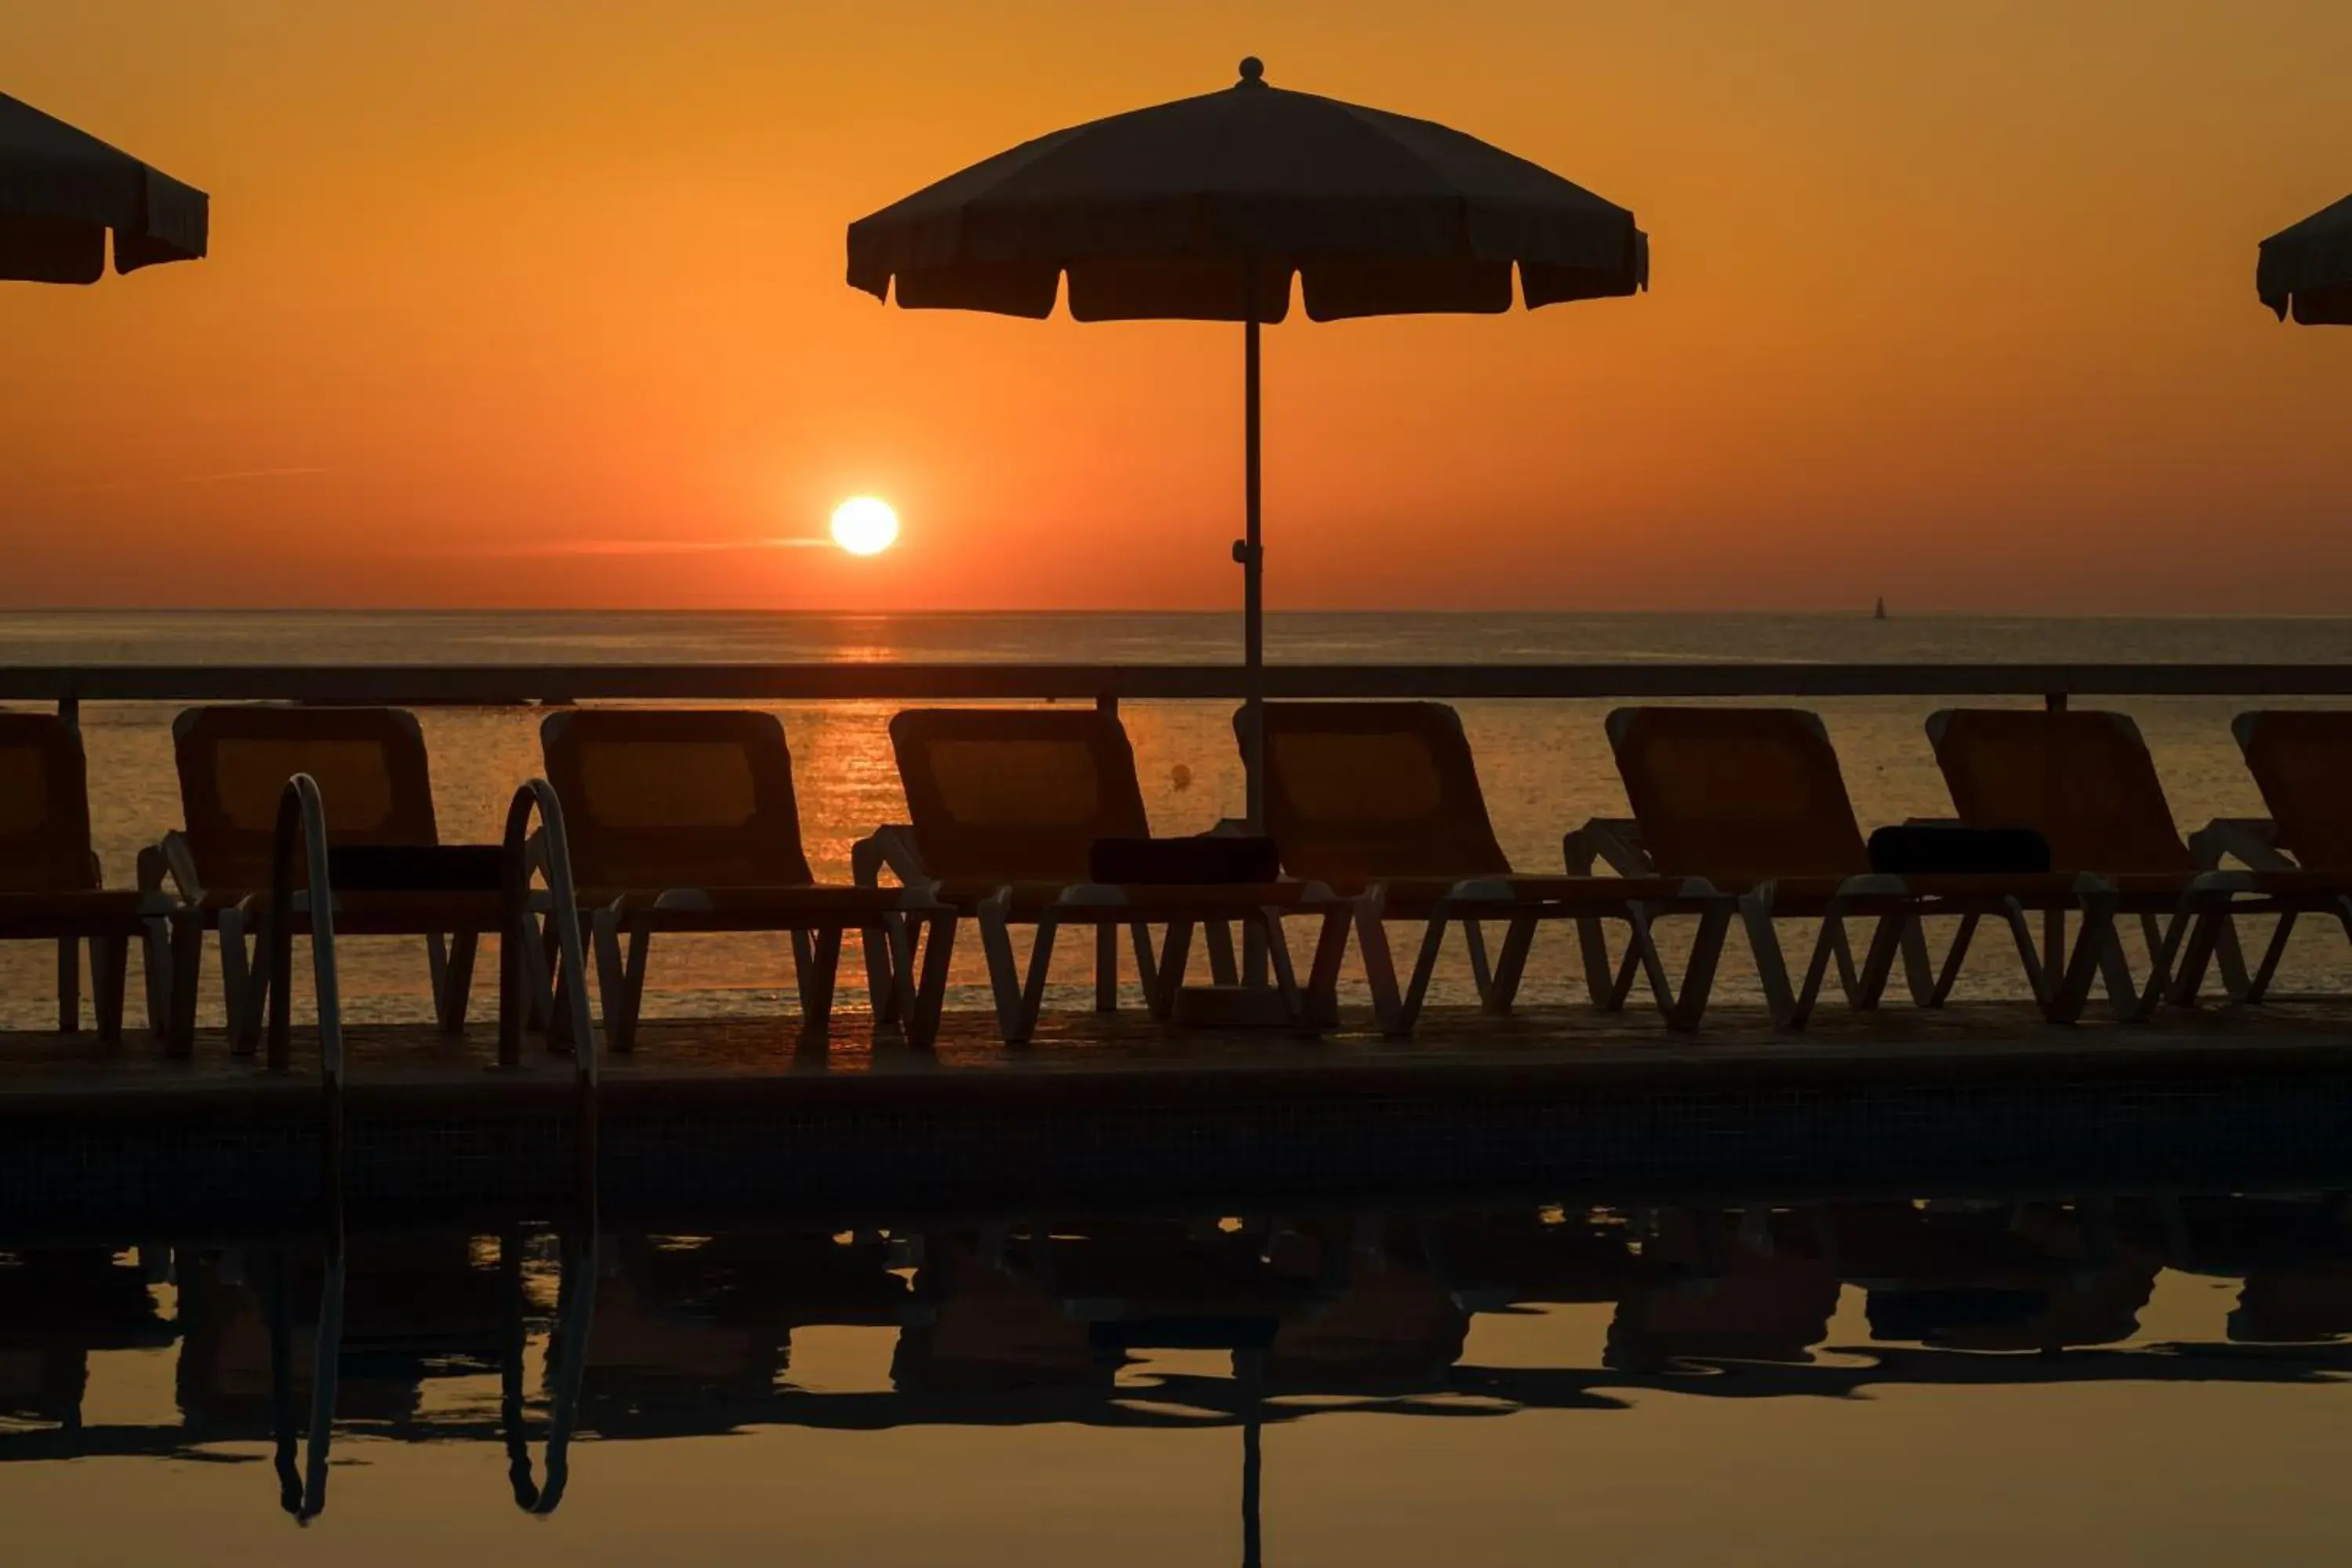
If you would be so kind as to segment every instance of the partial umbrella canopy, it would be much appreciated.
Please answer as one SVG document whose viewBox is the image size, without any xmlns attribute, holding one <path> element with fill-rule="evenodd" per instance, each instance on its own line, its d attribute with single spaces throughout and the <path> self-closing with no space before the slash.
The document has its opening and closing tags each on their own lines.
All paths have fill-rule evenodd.
<svg viewBox="0 0 2352 1568">
<path fill-rule="evenodd" d="M 1529 307 L 1635 293 L 1648 285 L 1648 242 L 1630 212 L 1531 163 L 1437 123 L 1266 85 L 1261 62 L 1245 58 L 1233 88 L 1099 120 L 1035 139 L 950 176 L 849 226 L 848 282 L 907 308 L 974 310 L 1042 320 L 1052 314 L 1066 277 L 1068 311 L 1082 322 L 1161 318 L 1244 323 L 1244 535 L 1233 552 L 1243 567 L 1248 819 L 1262 820 L 1263 574 L 1260 443 L 1260 325 L 1286 318 L 1295 280 L 1313 321 L 1397 314 L 1509 311 L 1516 294 Z"/>
<path fill-rule="evenodd" d="M 2352 324 L 2352 196 L 2347 196 L 2261 242 L 2256 285 L 2261 300 L 2283 320 L 2291 315 L 2298 324 Z"/>
<path fill-rule="evenodd" d="M 208 198 L 205 195 L 76 128 L 5 94 L 0 94 L 0 279 L 71 284 L 95 283 L 105 270 L 108 230 L 113 230 L 114 268 L 123 274 L 152 264 L 202 258 L 207 246 Z"/>
</svg>

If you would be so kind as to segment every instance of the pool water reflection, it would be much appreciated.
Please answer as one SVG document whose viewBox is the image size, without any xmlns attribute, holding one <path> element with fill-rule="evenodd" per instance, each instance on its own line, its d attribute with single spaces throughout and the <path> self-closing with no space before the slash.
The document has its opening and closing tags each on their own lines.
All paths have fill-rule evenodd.
<svg viewBox="0 0 2352 1568">
<path fill-rule="evenodd" d="M 1979 1561 L 2308 1560 L 2351 1534 L 2329 1462 L 2352 1405 L 2352 1227 L 2342 1194 L 1681 1206 L 1504 1205 L 1446 1212 L 1041 1218 L 674 1236 L 571 1229 L 20 1251 L 0 1262 L 0 1500 L 13 1561 L 238 1560 L 299 1548 L 346 1561 L 751 1561 L 790 1549 L 822 1561 L 1523 1562 L 1642 1555 L 1654 1562 Z"/>
</svg>

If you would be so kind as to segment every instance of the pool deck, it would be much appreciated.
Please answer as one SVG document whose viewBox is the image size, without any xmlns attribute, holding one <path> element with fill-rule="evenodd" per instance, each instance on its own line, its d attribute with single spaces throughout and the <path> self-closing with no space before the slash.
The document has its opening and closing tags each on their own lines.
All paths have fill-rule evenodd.
<svg viewBox="0 0 2352 1568">
<path fill-rule="evenodd" d="M 917 1052 L 847 1015 L 823 1046 L 803 1045 L 791 1016 L 648 1020 L 635 1051 L 603 1056 L 601 1100 L 608 1106 L 658 1102 L 879 1107 L 951 1102 L 1108 1103 L 1141 1092 L 1224 1097 L 1258 1089 L 1433 1091 L 1475 1083 L 1538 1085 L 1555 1090 L 1847 1082 L 1928 1084 L 1955 1078 L 2050 1079 L 2095 1074 L 2240 1072 L 2249 1064 L 2352 1067 L 2352 997 L 2168 1015 L 2151 1025 L 2090 1019 L 2075 1026 L 2051 1026 L 2025 1004 L 1974 1003 L 1930 1012 L 1897 1006 L 1869 1014 L 1826 1006 L 1803 1031 L 1775 1029 L 1759 1007 L 1717 1006 L 1699 1033 L 1670 1034 L 1645 1015 L 1538 1007 L 1496 1018 L 1467 1009 L 1431 1009 L 1411 1039 L 1382 1038 L 1366 1012 L 1312 1039 L 1277 1029 L 1168 1028 L 1136 1012 L 1047 1015 L 1034 1042 L 1008 1048 L 982 1012 L 948 1014 L 935 1051 Z M 88 1035 L 0 1031 L 0 1116 L 179 1110 L 194 1117 L 311 1105 L 320 1088 L 316 1030 L 297 1027 L 289 1071 L 274 1075 L 257 1055 L 238 1056 L 220 1031 L 205 1031 L 190 1058 L 173 1058 L 142 1035 L 109 1046 Z M 418 1023 L 346 1026 L 348 1102 L 489 1111 L 569 1097 L 576 1079 L 571 1056 L 531 1038 L 515 1069 L 498 1068 L 493 1027 L 476 1023 L 459 1038 Z"/>
<path fill-rule="evenodd" d="M 1827 1006 L 1805 1032 L 1776 1031 L 1759 1011 L 1718 1007 L 1698 1035 L 1669 1035 L 1645 1016 L 1532 1008 L 1507 1019 L 1433 1009 L 1412 1040 L 1381 1039 L 1360 1016 L 1315 1040 L 1276 1031 L 1167 1030 L 1136 1012 L 1051 1016 L 1034 1045 L 1008 1050 L 984 1014 L 950 1015 L 935 1054 L 918 1054 L 846 1017 L 824 1050 L 800 1047 L 791 1018 L 648 1022 L 633 1054 L 607 1056 L 594 1108 L 596 1164 L 604 1203 L 767 1209 L 796 1205 L 1060 1204 L 1110 1193 L 1171 1199 L 1384 1188 L 1412 1194 L 1675 1186 L 1795 1194 L 1819 1184 L 2314 1180 L 2352 1168 L 2352 998 L 2173 1015 L 2153 1025 L 2048 1026 L 2029 1006 L 1985 1004 L 1863 1015 Z M 313 1199 L 322 1143 L 316 1035 L 299 1029 L 291 1070 L 276 1076 L 211 1032 L 181 1061 L 151 1042 L 19 1033 L 0 1039 L 0 1224 L 86 1208 Z M 349 1029 L 343 1185 L 357 1201 L 566 1201 L 585 1129 L 571 1058 L 529 1041 L 520 1068 L 499 1070 L 488 1026 L 455 1038 L 404 1024 Z"/>
</svg>

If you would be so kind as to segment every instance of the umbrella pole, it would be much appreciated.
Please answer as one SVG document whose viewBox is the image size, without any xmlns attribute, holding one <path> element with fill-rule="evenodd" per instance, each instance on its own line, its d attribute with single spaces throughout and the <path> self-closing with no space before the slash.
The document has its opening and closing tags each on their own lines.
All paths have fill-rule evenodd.
<svg viewBox="0 0 2352 1568">
<path fill-rule="evenodd" d="M 1244 328 L 1244 447 L 1245 537 L 1235 552 L 1244 570 L 1244 714 L 1243 729 L 1247 831 L 1255 835 L 1265 831 L 1263 583 L 1261 423 L 1261 326 L 1258 317 L 1256 268 L 1252 267 Z M 1265 934 L 1253 923 L 1244 927 L 1242 979 L 1247 986 L 1264 986 L 1267 981 L 1268 957 Z"/>
<path fill-rule="evenodd" d="M 1245 538 L 1236 553 L 1244 568 L 1244 752 L 1247 826 L 1252 833 L 1264 832 L 1264 742 L 1262 715 L 1264 693 L 1262 506 L 1261 498 L 1261 326 L 1256 318 L 1254 279 L 1251 305 L 1244 331 L 1244 427 Z"/>
</svg>

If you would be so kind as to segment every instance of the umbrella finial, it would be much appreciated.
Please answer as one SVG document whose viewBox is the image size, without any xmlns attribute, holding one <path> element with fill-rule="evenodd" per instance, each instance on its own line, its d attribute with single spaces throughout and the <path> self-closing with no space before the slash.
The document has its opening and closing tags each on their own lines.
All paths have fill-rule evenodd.
<svg viewBox="0 0 2352 1568">
<path fill-rule="evenodd" d="M 1262 60 L 1255 56 L 1243 58 L 1239 65 L 1239 81 L 1234 85 L 1244 88 L 1263 87 L 1265 68 Z"/>
</svg>

